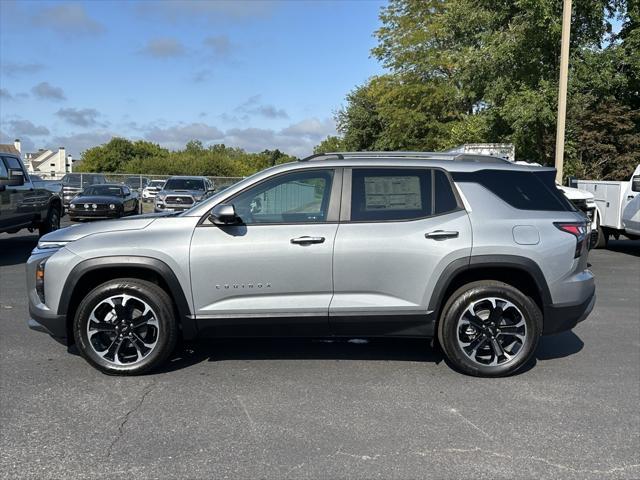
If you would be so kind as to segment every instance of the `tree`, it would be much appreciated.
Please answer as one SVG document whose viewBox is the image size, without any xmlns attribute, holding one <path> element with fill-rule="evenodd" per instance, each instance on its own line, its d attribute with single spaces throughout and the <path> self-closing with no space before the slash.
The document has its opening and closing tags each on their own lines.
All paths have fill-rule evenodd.
<svg viewBox="0 0 640 480">
<path fill-rule="evenodd" d="M 316 146 L 313 151 L 314 154 L 341 151 L 345 150 L 344 146 L 343 148 L 344 143 L 343 139 L 337 136 L 329 135 Z"/>
<path fill-rule="evenodd" d="M 515 144 L 517 158 L 551 165 L 554 157 L 562 2 L 555 0 L 391 0 L 380 14 L 382 25 L 375 33 L 379 43 L 371 52 L 390 72 L 371 79 L 348 94 L 346 106 L 337 113 L 336 120 L 345 147 L 359 150 L 380 149 L 442 149 L 468 142 L 511 142 Z M 611 172 L 627 172 L 639 124 L 633 113 L 640 108 L 640 35 L 638 27 L 639 7 L 637 1 L 615 0 L 574 0 L 572 27 L 566 153 L 569 175 L 573 167 L 588 168 L 594 157 L 586 152 L 586 145 L 597 148 L 593 142 L 597 138 L 599 152 L 612 147 L 619 155 L 607 159 L 617 164 Z M 606 129 L 609 135 L 597 135 L 596 129 L 612 123 L 604 115 L 604 106 L 623 115 L 620 121 L 624 126 L 625 140 L 614 138 L 616 130 Z M 619 33 L 612 33 L 611 21 L 616 14 L 623 22 Z M 587 108 L 594 109 L 589 117 Z"/>
</svg>

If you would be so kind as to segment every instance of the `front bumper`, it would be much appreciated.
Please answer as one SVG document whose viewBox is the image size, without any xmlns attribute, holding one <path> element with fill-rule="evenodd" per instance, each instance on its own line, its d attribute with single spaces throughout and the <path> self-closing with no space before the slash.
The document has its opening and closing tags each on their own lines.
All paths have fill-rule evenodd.
<svg viewBox="0 0 640 480">
<path fill-rule="evenodd" d="M 575 304 L 557 304 L 545 306 L 544 311 L 544 316 L 543 335 L 549 335 L 558 333 L 572 329 L 580 322 L 586 319 L 593 309 L 596 301 L 595 286 L 590 295 L 582 302 Z"/>
<path fill-rule="evenodd" d="M 154 211 L 155 213 L 164 212 L 180 212 L 185 211 L 192 207 L 195 204 L 187 205 L 189 206 L 181 205 L 176 205 L 168 204 L 170 205 L 165 205 L 164 208 L 160 208 L 159 209 L 157 205 L 154 206 Z"/>
<path fill-rule="evenodd" d="M 116 218 L 120 216 L 120 209 L 112 210 L 99 210 L 94 211 L 90 210 L 74 210 L 70 209 L 68 212 L 69 216 L 73 218 L 84 219 L 103 219 Z"/>
</svg>

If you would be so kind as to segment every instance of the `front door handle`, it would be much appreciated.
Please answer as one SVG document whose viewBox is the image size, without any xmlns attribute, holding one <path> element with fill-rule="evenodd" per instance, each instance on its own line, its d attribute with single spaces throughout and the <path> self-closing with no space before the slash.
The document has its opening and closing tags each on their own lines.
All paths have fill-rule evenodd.
<svg viewBox="0 0 640 480">
<path fill-rule="evenodd" d="M 439 240 L 447 239 L 452 238 L 456 238 L 459 236 L 459 232 L 455 231 L 449 231 L 437 230 L 425 234 L 425 238 Z"/>
<path fill-rule="evenodd" d="M 326 238 L 322 237 L 318 237 L 302 236 L 303 237 L 299 237 L 291 239 L 290 242 L 293 244 L 307 245 L 308 244 L 319 244 L 324 242 Z"/>
</svg>

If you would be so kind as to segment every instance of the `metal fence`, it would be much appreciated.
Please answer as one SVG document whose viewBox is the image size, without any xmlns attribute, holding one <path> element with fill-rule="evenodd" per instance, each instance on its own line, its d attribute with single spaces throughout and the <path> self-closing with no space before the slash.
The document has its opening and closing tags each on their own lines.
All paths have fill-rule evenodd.
<svg viewBox="0 0 640 480">
<path fill-rule="evenodd" d="M 92 173 L 87 172 L 85 173 L 73 173 L 69 174 L 73 179 L 73 186 L 85 187 L 95 183 L 97 176 L 106 178 L 107 182 L 114 183 L 120 183 L 128 185 L 131 189 L 141 190 L 153 180 L 166 180 L 173 176 L 169 175 L 139 174 Z M 213 183 L 215 189 L 217 190 L 228 187 L 243 179 L 245 177 L 231 177 L 207 176 Z M 54 175 L 38 172 L 35 174 L 39 176 L 44 180 L 61 180 L 65 174 L 54 174 Z"/>
</svg>

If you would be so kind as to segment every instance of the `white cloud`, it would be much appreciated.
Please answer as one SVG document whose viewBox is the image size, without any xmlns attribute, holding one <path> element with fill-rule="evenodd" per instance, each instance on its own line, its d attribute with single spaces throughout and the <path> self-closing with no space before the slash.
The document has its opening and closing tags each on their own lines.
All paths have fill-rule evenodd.
<svg viewBox="0 0 640 480">
<path fill-rule="evenodd" d="M 156 2 L 142 1 L 138 3 L 138 11 L 143 17 L 158 18 L 174 23 L 180 21 L 213 23 L 218 24 L 230 21 L 239 21 L 257 18 L 265 18 L 276 8 L 277 2 L 265 0 L 258 1 L 236 0 L 164 0 Z"/>
<path fill-rule="evenodd" d="M 182 148 L 190 140 L 198 139 L 205 143 L 217 143 L 223 138 L 224 133 L 216 127 L 200 122 L 195 122 L 188 124 L 180 124 L 163 128 L 159 126 L 154 126 L 146 130 L 145 139 L 158 143 L 166 147 L 175 149 Z"/>
<path fill-rule="evenodd" d="M 47 82 L 41 82 L 33 87 L 31 90 L 34 95 L 42 99 L 62 100 L 66 100 L 66 97 L 62 88 L 53 86 Z"/>
<path fill-rule="evenodd" d="M 19 119 L 16 119 L 5 122 L 9 126 L 9 130 L 10 134 L 16 138 L 24 136 L 40 136 L 49 135 L 50 132 L 49 129 L 44 126 L 40 126 L 34 125 L 31 121 L 27 120 Z"/>
<path fill-rule="evenodd" d="M 86 127 L 97 125 L 97 118 L 101 115 L 97 110 L 90 108 L 79 109 L 73 108 L 61 108 L 56 113 L 56 115 L 71 124 Z"/>
<path fill-rule="evenodd" d="M 165 59 L 168 58 L 180 57 L 186 54 L 186 49 L 179 40 L 169 37 L 162 37 L 160 38 L 150 39 L 144 47 L 139 52 L 150 57 Z"/>
<path fill-rule="evenodd" d="M 44 65 L 37 63 L 26 63 L 8 62 L 2 64 L 1 70 L 3 75 L 10 77 L 15 77 L 24 74 L 32 74 L 37 73 L 44 69 Z"/>
<path fill-rule="evenodd" d="M 32 23 L 38 27 L 47 28 L 62 36 L 67 37 L 88 36 L 102 34 L 106 29 L 103 24 L 89 17 L 83 5 L 75 3 L 62 3 L 47 7 L 41 8 L 32 18 Z"/>
</svg>

